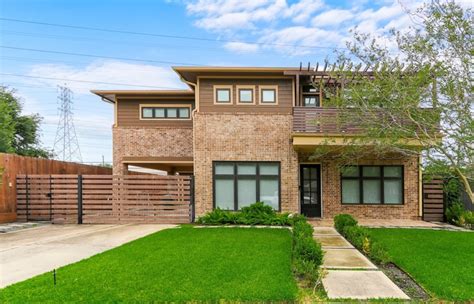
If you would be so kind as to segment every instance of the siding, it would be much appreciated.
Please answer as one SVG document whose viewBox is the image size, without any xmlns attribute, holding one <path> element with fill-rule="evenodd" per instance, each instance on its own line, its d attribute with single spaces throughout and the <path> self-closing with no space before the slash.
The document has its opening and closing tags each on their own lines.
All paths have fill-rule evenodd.
<svg viewBox="0 0 474 304">
<path fill-rule="evenodd" d="M 205 78 L 199 80 L 199 112 L 206 112 L 227 113 L 231 112 L 248 113 L 260 113 L 291 114 L 293 105 L 293 90 L 292 79 L 286 78 L 264 79 L 223 79 Z M 214 105 L 214 85 L 233 85 L 233 101 L 233 105 Z M 278 105 L 259 105 L 259 85 L 278 85 Z M 255 85 L 255 91 L 256 105 L 238 105 L 236 87 L 238 85 Z"/>
<path fill-rule="evenodd" d="M 162 105 L 171 104 L 191 104 L 194 109 L 194 99 L 190 99 L 188 98 L 174 99 L 176 100 L 166 99 L 168 100 L 158 99 L 132 100 L 128 99 L 118 99 L 117 106 L 117 120 L 118 126 L 131 127 L 187 127 L 192 128 L 192 120 L 140 120 L 140 104 L 164 104 Z"/>
</svg>

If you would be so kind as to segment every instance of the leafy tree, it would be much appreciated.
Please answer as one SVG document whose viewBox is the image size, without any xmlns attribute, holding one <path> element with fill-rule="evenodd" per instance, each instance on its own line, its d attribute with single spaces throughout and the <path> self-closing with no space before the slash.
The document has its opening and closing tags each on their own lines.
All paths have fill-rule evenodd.
<svg viewBox="0 0 474 304">
<path fill-rule="evenodd" d="M 337 121 L 331 121 L 346 130 L 356 125 L 361 125 L 360 136 L 345 136 L 344 141 L 348 144 L 348 148 L 340 149 L 321 147 L 316 150 L 314 157 L 331 156 L 348 164 L 369 156 L 387 157 L 414 156 L 422 153 L 427 173 L 444 174 L 458 177 L 473 202 L 474 198 L 470 183 L 474 177 L 474 139 L 472 62 L 474 53 L 473 42 L 473 27 L 474 21 L 471 9 L 465 9 L 453 2 L 442 2 L 434 1 L 424 5 L 410 15 L 420 22 L 405 33 L 391 30 L 391 41 L 395 42 L 397 47 L 390 49 L 380 43 L 381 39 L 355 30 L 353 39 L 348 44 L 349 54 L 339 54 L 339 59 L 334 68 L 330 73 L 332 79 L 337 79 L 339 84 L 338 94 L 328 91 L 330 100 L 324 104 L 338 107 L 341 113 Z"/>
<path fill-rule="evenodd" d="M 25 156 L 41 157 L 46 158 L 50 157 L 51 153 L 39 146 L 39 125 L 41 121 L 41 117 L 37 114 L 33 115 L 21 115 L 21 111 L 22 109 L 20 100 L 14 95 L 14 90 L 11 90 L 5 87 L 0 87 L 0 152 L 14 153 Z"/>
</svg>

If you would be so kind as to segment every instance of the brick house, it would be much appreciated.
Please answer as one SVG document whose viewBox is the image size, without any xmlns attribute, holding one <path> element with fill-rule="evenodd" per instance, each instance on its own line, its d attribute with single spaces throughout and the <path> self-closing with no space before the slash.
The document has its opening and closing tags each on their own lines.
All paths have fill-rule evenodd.
<svg viewBox="0 0 474 304">
<path fill-rule="evenodd" d="M 316 146 L 323 144 L 328 137 L 342 137 L 346 132 L 327 126 L 314 124 L 314 119 L 322 115 L 328 117 L 338 114 L 337 110 L 321 106 L 324 101 L 322 92 L 309 85 L 309 77 L 321 77 L 320 73 L 292 68 L 196 67 L 173 67 L 182 80 L 189 86 L 190 90 L 162 91 L 136 90 L 92 91 L 114 105 L 113 148 L 113 174 L 127 174 L 130 165 L 162 170 L 170 174 L 193 174 L 195 179 L 194 185 L 196 216 L 216 208 L 235 210 L 258 201 L 262 201 L 283 212 L 295 212 L 318 218 L 330 218 L 339 213 L 350 213 L 361 218 L 419 219 L 421 215 L 421 177 L 418 157 L 364 160 L 342 174 L 338 168 L 337 163 L 331 160 L 311 161 L 309 157 Z"/>
</svg>

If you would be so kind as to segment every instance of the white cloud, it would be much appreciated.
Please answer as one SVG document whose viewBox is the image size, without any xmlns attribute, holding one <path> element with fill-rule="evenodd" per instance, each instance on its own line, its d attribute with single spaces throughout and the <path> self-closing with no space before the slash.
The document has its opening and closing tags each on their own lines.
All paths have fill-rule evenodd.
<svg viewBox="0 0 474 304">
<path fill-rule="evenodd" d="M 302 0 L 295 3 L 290 6 L 286 11 L 286 15 L 292 17 L 292 21 L 296 23 L 302 23 L 308 20 L 313 13 L 319 10 L 324 7 L 324 2 L 321 0 Z"/>
<path fill-rule="evenodd" d="M 224 43 L 224 47 L 229 50 L 238 53 L 254 53 L 258 51 L 259 49 L 259 45 L 257 44 L 248 43 L 240 42 L 229 42 L 225 44 Z"/>
<path fill-rule="evenodd" d="M 67 65 L 49 64 L 41 64 L 33 65 L 27 74 L 31 76 L 38 76 L 47 75 L 50 79 L 35 79 L 30 82 L 37 83 L 46 84 L 50 86 L 62 85 L 66 83 L 73 86 L 75 94 L 90 94 L 89 90 L 98 89 L 166 89 L 186 88 L 171 69 L 151 65 L 130 63 L 119 61 L 111 61 L 95 61 L 84 67 L 75 67 Z M 90 82 L 83 82 L 59 80 L 57 79 L 85 80 Z M 116 85 L 104 84 L 100 84 L 100 82 L 117 83 Z M 121 85 L 128 84 L 143 86 L 143 87 Z"/>
<path fill-rule="evenodd" d="M 331 26 L 341 24 L 346 21 L 351 19 L 355 16 L 353 14 L 350 10 L 336 9 L 332 9 L 334 10 L 329 10 L 322 13 L 318 15 L 312 20 L 312 25 L 322 27 L 327 26 Z"/>
<path fill-rule="evenodd" d="M 337 32 L 329 31 L 313 27 L 296 26 L 292 27 L 288 27 L 280 30 L 269 32 L 260 39 L 260 42 L 268 44 L 268 47 L 274 47 L 280 52 L 291 55 L 303 55 L 312 53 L 318 46 L 333 45 L 339 43 L 342 38 Z"/>
</svg>

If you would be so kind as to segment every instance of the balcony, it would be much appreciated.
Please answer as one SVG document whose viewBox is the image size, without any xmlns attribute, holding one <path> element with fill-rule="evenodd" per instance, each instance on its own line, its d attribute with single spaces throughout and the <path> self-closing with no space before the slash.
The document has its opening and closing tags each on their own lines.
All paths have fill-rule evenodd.
<svg viewBox="0 0 474 304">
<path fill-rule="evenodd" d="M 361 132 L 362 128 L 357 124 L 355 120 L 351 120 L 351 124 L 347 122 L 347 119 L 343 119 L 348 112 L 337 108 L 323 108 L 301 107 L 294 107 L 293 112 L 293 132 L 296 133 L 329 134 L 333 135 L 340 134 L 338 135 L 347 134 L 356 134 Z"/>
<path fill-rule="evenodd" d="M 364 117 L 347 109 L 331 108 L 325 108 L 303 107 L 293 107 L 293 146 L 297 149 L 311 149 L 317 146 L 325 145 L 328 146 L 344 146 L 348 144 L 347 137 L 355 137 L 363 135 L 363 119 L 375 119 L 372 117 Z M 418 140 L 413 139 L 403 142 L 410 146 L 421 147 L 425 145 Z M 439 132 L 438 128 L 434 127 L 430 132 Z M 409 124 L 408 120 L 402 123 Z M 384 116 L 381 112 L 380 119 Z M 426 109 L 426 111 L 432 111 L 432 109 Z"/>
</svg>

